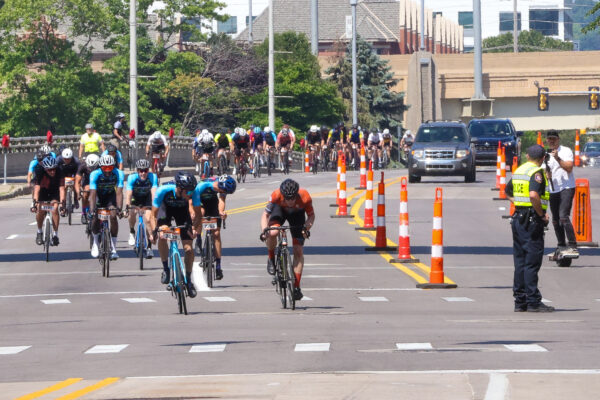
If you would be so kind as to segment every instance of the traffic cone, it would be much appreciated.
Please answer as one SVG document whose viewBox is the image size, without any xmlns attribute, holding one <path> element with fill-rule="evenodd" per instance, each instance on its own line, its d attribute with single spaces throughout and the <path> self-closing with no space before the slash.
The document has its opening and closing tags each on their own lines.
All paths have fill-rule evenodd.
<svg viewBox="0 0 600 400">
<path fill-rule="evenodd" d="M 373 177 L 372 160 L 369 164 L 369 169 L 367 173 L 366 196 L 364 211 L 364 220 L 363 227 L 356 227 L 355 230 L 363 230 L 372 231 L 376 229 L 374 225 L 373 216 Z"/>
<path fill-rule="evenodd" d="M 346 166 L 345 161 L 346 160 L 342 159 L 341 167 L 340 180 L 339 185 L 340 183 L 339 196 L 339 204 L 338 211 L 336 215 L 331 215 L 331 218 L 354 218 L 354 215 L 349 215 L 347 211 L 346 194 Z M 344 156 L 341 157 L 344 158 Z"/>
<path fill-rule="evenodd" d="M 513 156 L 513 160 L 511 172 L 511 179 L 514 174 L 516 170 L 518 167 L 518 160 L 517 156 Z M 501 217 L 504 219 L 508 219 L 511 218 L 515 211 L 515 208 L 514 203 L 511 202 L 510 205 L 509 215 L 505 215 Z"/>
<path fill-rule="evenodd" d="M 419 259 L 411 258 L 410 248 L 409 231 L 408 197 L 407 192 L 407 177 L 402 177 L 401 181 L 400 204 L 399 227 L 398 257 L 398 258 L 390 260 L 390 263 L 414 263 L 419 262 Z"/>
<path fill-rule="evenodd" d="M 498 141 L 497 154 L 496 176 L 496 187 L 491 189 L 492 191 L 496 191 L 500 189 L 500 178 L 501 158 L 502 150 L 501 141 Z"/>
<path fill-rule="evenodd" d="M 337 167 L 337 184 L 336 203 L 334 204 L 330 204 L 331 207 L 339 207 L 339 198 L 340 180 L 341 168 L 342 156 L 342 152 L 338 150 Z"/>
<path fill-rule="evenodd" d="M 589 183 L 588 179 L 584 179 L 578 178 L 576 182 L 572 216 L 573 226 L 575 233 L 578 247 L 598 247 L 598 243 L 592 241 L 592 218 Z"/>
<path fill-rule="evenodd" d="M 577 168 L 581 166 L 580 153 L 580 131 L 576 129 L 575 142 L 575 147 L 574 164 Z"/>
<path fill-rule="evenodd" d="M 366 189 L 366 183 L 367 179 L 366 172 L 366 158 L 364 144 L 361 144 L 360 159 L 360 185 L 361 186 L 354 188 L 358 190 L 362 190 Z"/>
<path fill-rule="evenodd" d="M 396 250 L 396 246 L 387 246 L 386 224 L 385 221 L 385 193 L 384 174 L 385 173 L 381 172 L 381 180 L 378 186 L 378 204 L 377 215 L 376 238 L 375 246 L 365 248 L 365 250 L 370 251 L 387 251 Z"/>
<path fill-rule="evenodd" d="M 430 279 L 430 283 L 416 284 L 417 288 L 431 289 L 440 288 L 456 288 L 457 284 L 448 284 L 444 283 L 443 261 L 443 228 L 442 211 L 443 207 L 442 188 L 437 187 L 435 192 L 432 240 L 431 262 Z"/>
<path fill-rule="evenodd" d="M 538 131 L 537 134 L 537 144 L 541 146 L 543 146 L 542 136 L 541 131 Z"/>
<path fill-rule="evenodd" d="M 502 149 L 501 163 L 500 174 L 501 172 L 500 181 L 500 190 L 499 197 L 493 199 L 496 200 L 507 200 L 507 197 L 505 192 L 506 182 L 506 155 L 505 151 L 506 149 L 504 146 Z"/>
<path fill-rule="evenodd" d="M 305 166 L 304 171 L 305 173 L 309 173 L 310 172 L 309 157 L 309 153 L 308 148 L 305 153 L 304 166 Z"/>
</svg>

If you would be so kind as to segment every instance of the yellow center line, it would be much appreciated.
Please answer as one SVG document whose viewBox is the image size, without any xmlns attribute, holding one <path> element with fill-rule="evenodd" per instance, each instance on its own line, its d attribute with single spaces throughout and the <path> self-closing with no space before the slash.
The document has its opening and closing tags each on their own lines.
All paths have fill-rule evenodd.
<svg viewBox="0 0 600 400">
<path fill-rule="evenodd" d="M 52 392 L 56 391 L 73 384 L 82 380 L 82 378 L 70 378 L 55 384 L 44 389 L 22 396 L 15 399 L 16 400 L 29 400 L 38 398 Z"/>
<path fill-rule="evenodd" d="M 71 393 L 60 397 L 54 400 L 72 400 L 80 397 L 91 392 L 103 388 L 116 382 L 121 378 L 115 377 L 110 377 L 112 378 L 107 378 L 97 383 Z"/>
<path fill-rule="evenodd" d="M 402 264 L 391 264 L 396 268 L 408 275 L 414 279 L 419 283 L 428 283 L 428 280 L 423 277 Z M 389 263 L 389 261 L 394 258 L 382 250 L 377 253 Z M 367 237 L 362 236 L 359 238 L 369 246 L 375 246 L 375 243 L 371 239 Z"/>
</svg>

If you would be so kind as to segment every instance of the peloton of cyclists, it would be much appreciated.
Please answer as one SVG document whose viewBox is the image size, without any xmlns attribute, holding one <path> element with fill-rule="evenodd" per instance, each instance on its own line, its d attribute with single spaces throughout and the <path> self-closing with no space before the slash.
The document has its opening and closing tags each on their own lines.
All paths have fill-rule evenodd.
<svg viewBox="0 0 600 400">
<path fill-rule="evenodd" d="M 148 160 L 144 159 L 139 159 L 136 163 L 136 173 L 130 174 L 127 180 L 127 189 L 125 202 L 126 206 L 125 211 L 125 216 L 128 216 L 130 233 L 128 243 L 131 246 L 135 245 L 135 224 L 137 219 L 135 213 L 130 213 L 129 210 L 131 206 L 142 208 L 147 207 L 143 212 L 143 218 L 148 240 L 145 247 L 145 257 L 149 259 L 153 257 L 153 252 L 150 238 L 152 233 L 155 228 L 151 213 L 152 201 L 155 197 L 158 185 L 158 179 L 156 175 L 150 171 L 150 164 Z"/>
</svg>

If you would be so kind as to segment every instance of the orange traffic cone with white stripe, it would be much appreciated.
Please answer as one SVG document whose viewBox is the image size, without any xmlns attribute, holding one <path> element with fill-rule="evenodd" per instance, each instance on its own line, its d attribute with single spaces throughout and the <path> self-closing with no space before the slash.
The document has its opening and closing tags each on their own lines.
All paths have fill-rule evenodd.
<svg viewBox="0 0 600 400">
<path fill-rule="evenodd" d="M 309 173 L 310 171 L 309 157 L 309 153 L 308 148 L 305 153 L 304 164 L 304 171 L 305 173 Z"/>
<path fill-rule="evenodd" d="M 342 152 L 338 150 L 337 167 L 337 185 L 336 200 L 335 204 L 330 204 L 331 207 L 339 207 L 339 198 L 340 180 L 341 168 L 342 156 Z"/>
<path fill-rule="evenodd" d="M 349 215 L 347 211 L 348 207 L 346 201 L 346 165 L 345 160 L 343 155 L 342 158 L 340 178 L 339 186 L 340 184 L 339 195 L 339 205 L 338 210 L 336 215 L 332 215 L 331 218 L 354 218 L 354 215 Z"/>
<path fill-rule="evenodd" d="M 360 157 L 360 185 L 361 186 L 354 188 L 358 190 L 362 190 L 366 189 L 367 182 L 367 178 L 366 173 L 367 175 L 366 166 L 366 158 L 364 144 L 361 144 Z"/>
<path fill-rule="evenodd" d="M 543 143 L 541 131 L 538 131 L 537 134 L 537 144 L 541 146 L 543 146 Z"/>
<path fill-rule="evenodd" d="M 414 263 L 419 262 L 419 260 L 411 257 L 410 249 L 409 230 L 408 200 L 407 189 L 407 177 L 402 177 L 401 181 L 400 204 L 399 227 L 398 257 L 390 260 L 390 263 Z"/>
<path fill-rule="evenodd" d="M 580 132 L 577 128 L 576 132 L 575 139 L 574 165 L 577 167 L 583 166 L 581 165 L 580 154 Z"/>
<path fill-rule="evenodd" d="M 415 285 L 419 288 L 429 289 L 442 288 L 456 288 L 457 284 L 450 284 L 444 283 L 445 279 L 443 269 L 443 216 L 442 211 L 443 209 L 442 188 L 437 187 L 435 193 L 433 222 L 432 239 L 431 264 L 430 277 L 429 283 L 419 284 Z"/>
<path fill-rule="evenodd" d="M 362 230 L 371 231 L 376 230 L 374 225 L 373 214 L 373 177 L 372 160 L 369 164 L 369 169 L 367 173 L 366 193 L 366 197 L 364 211 L 364 220 L 363 227 L 356 227 L 355 230 Z"/>
<path fill-rule="evenodd" d="M 494 191 L 498 191 L 500 188 L 500 178 L 501 158 L 501 141 L 498 141 L 497 153 L 496 174 L 496 186 L 490 190 Z"/>
<path fill-rule="evenodd" d="M 492 199 L 495 200 L 507 200 L 507 197 L 505 192 L 506 182 L 506 151 L 505 153 L 506 148 L 504 146 L 502 149 L 500 176 L 500 190 L 499 197 Z"/>
<path fill-rule="evenodd" d="M 396 246 L 387 246 L 386 224 L 385 219 L 385 193 L 384 174 L 385 173 L 381 172 L 381 180 L 378 186 L 378 202 L 377 215 L 376 238 L 375 246 L 365 248 L 365 250 L 370 251 L 385 251 L 396 250 Z"/>
<path fill-rule="evenodd" d="M 511 179 L 518 167 L 518 160 L 517 156 L 513 156 L 513 161 L 511 171 Z M 501 217 L 504 219 L 508 219 L 511 218 L 515 211 L 515 207 L 513 202 L 510 203 L 509 215 L 505 215 Z"/>
</svg>

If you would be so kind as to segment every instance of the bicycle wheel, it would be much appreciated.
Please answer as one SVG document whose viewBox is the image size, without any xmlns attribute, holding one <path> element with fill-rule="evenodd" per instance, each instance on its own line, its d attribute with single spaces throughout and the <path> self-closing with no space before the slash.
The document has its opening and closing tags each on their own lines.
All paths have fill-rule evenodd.
<svg viewBox="0 0 600 400">
<path fill-rule="evenodd" d="M 49 251 L 51 236 L 51 222 L 46 218 L 45 217 L 44 224 L 44 245 L 46 260 L 46 262 L 49 262 Z"/>
<path fill-rule="evenodd" d="M 242 167 L 240 162 L 236 162 L 236 178 L 238 183 L 241 183 L 242 175 L 241 167 L 242 169 Z"/>
<path fill-rule="evenodd" d="M 210 165 L 209 161 L 205 161 L 203 164 L 203 175 L 205 179 L 210 177 Z"/>
<path fill-rule="evenodd" d="M 284 309 L 288 307 L 287 301 L 289 297 L 288 292 L 287 282 L 288 278 L 288 271 L 286 267 L 288 253 L 286 248 L 282 248 L 279 253 L 278 262 L 279 263 L 278 268 L 280 272 L 280 280 L 278 284 L 281 286 L 280 297 L 281 295 L 281 301 Z"/>
<path fill-rule="evenodd" d="M 205 238 L 203 250 L 203 276 L 207 287 L 212 288 L 213 286 L 213 263 L 212 256 L 213 258 L 212 245 L 212 241 L 211 234 L 205 232 Z"/>
<path fill-rule="evenodd" d="M 271 162 L 272 164 L 271 152 L 269 152 L 267 159 L 267 175 L 270 176 L 271 176 Z"/>
<path fill-rule="evenodd" d="M 143 270 L 144 251 L 146 247 L 145 228 L 143 224 L 138 224 L 138 230 L 136 236 L 136 249 L 139 260 L 139 266 L 140 270 Z"/>
<path fill-rule="evenodd" d="M 286 283 L 288 307 L 295 311 L 294 289 L 295 277 L 292 264 L 290 258 L 289 252 L 287 248 L 284 248 L 282 252 L 282 259 L 283 261 L 282 266 L 286 272 Z"/>
<path fill-rule="evenodd" d="M 68 225 L 72 225 L 72 221 L 73 203 L 73 197 L 72 199 L 73 193 L 71 187 L 67 187 L 66 204 L 66 210 L 68 218 Z"/>
<path fill-rule="evenodd" d="M 187 315 L 186 292 L 184 278 L 182 269 L 182 265 L 181 258 L 179 254 L 175 254 L 173 258 L 174 263 L 173 267 L 173 271 L 175 276 L 174 283 L 175 281 L 175 288 L 178 305 L 179 313 Z"/>
<path fill-rule="evenodd" d="M 224 155 L 221 155 L 219 158 L 219 174 L 222 175 L 227 173 L 227 163 L 226 159 Z"/>
<path fill-rule="evenodd" d="M 319 161 L 316 154 L 317 153 L 313 153 L 312 164 L 312 170 L 313 174 L 317 174 L 318 172 L 318 163 Z"/>
<path fill-rule="evenodd" d="M 111 239 L 110 230 L 105 226 L 103 233 L 103 244 L 104 248 L 103 271 L 103 276 L 109 277 L 110 260 L 111 254 Z"/>
<path fill-rule="evenodd" d="M 289 156 L 288 152 L 285 152 L 284 161 L 284 174 L 287 175 L 289 174 Z"/>
</svg>

